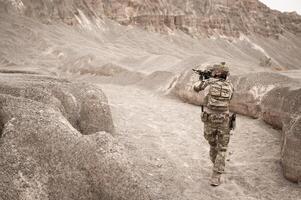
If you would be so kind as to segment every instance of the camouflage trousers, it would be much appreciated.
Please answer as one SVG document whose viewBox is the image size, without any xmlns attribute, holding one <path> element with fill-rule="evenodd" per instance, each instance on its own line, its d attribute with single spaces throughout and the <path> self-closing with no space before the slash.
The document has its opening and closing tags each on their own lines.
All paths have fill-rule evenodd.
<svg viewBox="0 0 301 200">
<path fill-rule="evenodd" d="M 220 114 L 214 114 L 218 116 L 219 120 L 220 121 L 215 121 L 214 118 L 207 114 L 207 119 L 204 119 L 204 117 L 202 117 L 202 121 L 204 122 L 204 136 L 205 138 L 208 142 L 210 146 L 210 153 L 209 151 L 210 158 L 214 166 L 213 165 L 213 170 L 222 173 L 224 172 L 226 156 L 226 153 L 228 146 L 230 138 L 229 117 L 228 115 L 221 116 Z"/>
</svg>

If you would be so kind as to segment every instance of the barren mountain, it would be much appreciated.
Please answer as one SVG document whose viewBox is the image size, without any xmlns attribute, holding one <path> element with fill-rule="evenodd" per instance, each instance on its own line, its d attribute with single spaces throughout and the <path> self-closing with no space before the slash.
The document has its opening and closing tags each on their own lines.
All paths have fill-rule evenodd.
<svg viewBox="0 0 301 200">
<path fill-rule="evenodd" d="M 143 27 L 148 30 L 167 32 L 177 29 L 196 37 L 207 36 L 211 36 L 217 34 L 228 36 L 239 37 L 241 33 L 246 34 L 256 34 L 268 37 L 273 37 L 277 38 L 285 32 L 301 35 L 301 17 L 295 13 L 283 13 L 270 9 L 258 0 L 161 0 L 132 0 L 118 1 L 114 0 L 110 1 L 100 0 L 79 0 L 67 1 L 61 0 L 53 2 L 49 1 L 31 1 L 27 0 L 21 1 L 10 1 L 21 12 L 28 16 L 34 17 L 45 22 L 48 22 L 61 20 L 68 24 L 76 24 L 82 22 L 78 19 L 84 14 L 91 20 L 97 21 L 97 17 L 102 18 L 107 17 L 116 21 L 124 25 L 135 25 Z"/>
<path fill-rule="evenodd" d="M 271 64 L 278 69 L 298 68 L 299 63 L 297 59 L 300 51 L 300 43 L 301 17 L 295 13 L 283 13 L 272 10 L 257 0 L 225 0 L 221 1 L 203 0 L 169 1 L 165 0 L 155 1 L 144 0 L 130 1 L 75 0 L 69 1 L 62 0 L 56 1 L 14 0 L 0 0 L 2 13 L 18 13 L 22 16 L 26 16 L 46 24 L 64 23 L 89 30 L 100 29 L 107 34 L 96 33 L 100 41 L 112 41 L 117 39 L 123 43 L 127 43 L 128 39 L 138 42 L 136 37 L 137 31 L 132 32 L 133 26 L 142 27 L 147 30 L 164 33 L 169 40 L 173 40 L 172 46 L 178 45 L 192 56 L 192 54 L 205 55 L 209 57 L 208 53 L 224 59 L 231 60 L 226 56 L 241 57 L 244 61 L 255 59 L 252 63 L 270 66 L 266 61 L 271 58 Z M 161 39 L 154 38 L 142 41 L 153 47 L 147 49 L 150 53 L 160 55 L 155 49 L 161 49 L 168 54 L 177 54 L 174 49 L 170 49 L 173 53 L 156 43 Z M 199 43 L 194 40 L 176 37 L 180 34 L 186 35 L 203 39 Z M 112 23 L 106 19 L 110 19 L 127 26 L 123 28 L 115 27 L 113 32 Z M 133 60 L 141 60 L 141 52 L 132 54 Z M 178 60 L 168 57 L 169 62 L 175 65 Z M 181 60 L 189 60 L 185 54 L 181 53 Z M 179 40 L 186 40 L 185 44 L 175 42 Z M 250 63 L 241 63 L 245 66 Z M 18 31 L 23 31 L 21 26 Z M 114 64 L 118 60 L 114 58 Z M 127 46 L 129 44 L 121 44 Z"/>
<path fill-rule="evenodd" d="M 299 183 L 301 179 L 300 99 L 301 77 L 301 17 L 295 13 L 283 13 L 273 10 L 256 0 L 86 0 L 0 0 L 0 122 L 2 133 L 0 140 L 1 160 L 0 199 L 105 199 L 179 199 L 183 200 L 210 199 L 297 199 L 301 196 Z M 224 61 L 229 65 L 236 92 L 230 110 L 249 117 L 239 116 L 237 129 L 232 137 L 224 184 L 216 189 L 210 188 L 208 181 L 211 167 L 208 156 L 208 146 L 202 135 L 203 128 L 199 118 L 200 108 L 183 102 L 200 105 L 204 95 L 191 92 L 191 86 L 197 79 L 190 69 L 197 67 L 202 70 L 206 65 Z"/>
</svg>

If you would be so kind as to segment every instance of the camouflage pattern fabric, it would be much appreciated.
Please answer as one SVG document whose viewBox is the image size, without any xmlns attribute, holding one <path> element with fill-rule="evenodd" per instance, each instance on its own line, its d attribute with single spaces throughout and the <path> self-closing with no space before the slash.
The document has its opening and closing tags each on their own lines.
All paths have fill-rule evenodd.
<svg viewBox="0 0 301 200">
<path fill-rule="evenodd" d="M 213 169 L 214 171 L 222 173 L 224 172 L 225 165 L 226 153 L 228 146 L 230 138 L 229 117 L 229 115 L 225 114 L 207 114 L 207 119 L 206 121 L 202 118 L 204 122 L 204 136 L 210 145 L 210 153 L 209 151 L 210 158 L 214 166 Z M 215 121 L 216 118 L 219 121 Z M 213 116 L 215 117 L 210 117 Z"/>
</svg>

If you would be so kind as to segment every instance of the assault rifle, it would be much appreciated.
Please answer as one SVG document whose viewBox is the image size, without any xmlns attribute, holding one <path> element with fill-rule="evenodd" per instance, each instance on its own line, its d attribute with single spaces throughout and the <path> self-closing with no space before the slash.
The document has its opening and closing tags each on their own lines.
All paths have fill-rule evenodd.
<svg viewBox="0 0 301 200">
<path fill-rule="evenodd" d="M 193 72 L 199 75 L 199 80 L 202 81 L 210 78 L 211 76 L 212 78 L 212 72 L 208 70 L 203 70 L 205 71 L 194 69 L 192 69 Z"/>
</svg>

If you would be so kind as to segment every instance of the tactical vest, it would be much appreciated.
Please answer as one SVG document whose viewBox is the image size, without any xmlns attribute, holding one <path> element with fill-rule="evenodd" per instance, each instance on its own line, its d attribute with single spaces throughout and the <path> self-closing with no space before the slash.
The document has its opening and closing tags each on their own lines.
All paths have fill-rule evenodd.
<svg viewBox="0 0 301 200">
<path fill-rule="evenodd" d="M 216 80 L 218 81 L 214 81 L 209 87 L 209 92 L 207 98 L 207 107 L 212 110 L 219 111 L 227 111 L 229 110 L 229 106 L 233 91 L 233 87 L 231 83 L 229 81 L 225 80 Z"/>
</svg>

